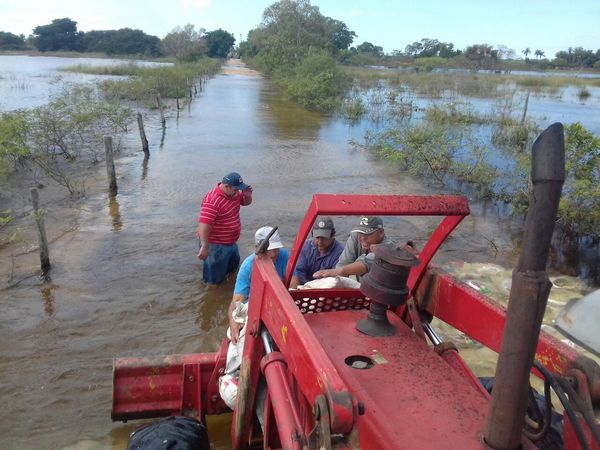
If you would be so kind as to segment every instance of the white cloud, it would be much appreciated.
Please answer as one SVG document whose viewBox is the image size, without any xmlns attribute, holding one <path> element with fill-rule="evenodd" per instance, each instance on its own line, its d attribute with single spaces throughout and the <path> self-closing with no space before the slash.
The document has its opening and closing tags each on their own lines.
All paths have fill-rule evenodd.
<svg viewBox="0 0 600 450">
<path fill-rule="evenodd" d="M 351 9 L 350 12 L 350 16 L 355 17 L 363 16 L 364 14 L 365 13 L 361 10 L 355 9 Z"/>
<path fill-rule="evenodd" d="M 212 3 L 212 0 L 181 0 L 181 3 L 184 8 L 189 9 L 204 9 L 210 7 Z"/>
</svg>

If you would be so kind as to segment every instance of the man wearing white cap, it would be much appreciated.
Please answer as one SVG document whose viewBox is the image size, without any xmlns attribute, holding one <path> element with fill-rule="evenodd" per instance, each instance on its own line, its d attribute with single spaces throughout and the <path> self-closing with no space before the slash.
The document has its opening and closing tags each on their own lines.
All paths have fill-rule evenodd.
<svg viewBox="0 0 600 450">
<path fill-rule="evenodd" d="M 228 312 L 228 316 L 231 334 L 231 341 L 235 344 L 239 337 L 239 333 L 243 325 L 234 319 L 233 314 L 237 307 L 238 302 L 247 303 L 250 290 L 251 275 L 253 266 L 254 259 L 257 255 L 252 252 L 242 263 L 238 272 L 235 285 L 232 300 Z M 289 257 L 289 251 L 283 245 L 278 231 L 275 231 L 273 235 L 269 238 L 269 245 L 267 251 L 266 256 L 272 260 L 275 266 L 276 271 L 283 280 Z M 265 226 L 256 231 L 255 236 L 255 240 L 256 248 L 258 248 L 261 242 L 268 236 L 273 227 Z"/>
</svg>

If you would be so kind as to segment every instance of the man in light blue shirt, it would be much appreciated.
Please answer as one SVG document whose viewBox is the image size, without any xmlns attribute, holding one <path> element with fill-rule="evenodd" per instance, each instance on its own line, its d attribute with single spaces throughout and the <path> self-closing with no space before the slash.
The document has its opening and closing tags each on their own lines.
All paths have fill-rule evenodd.
<svg viewBox="0 0 600 450">
<path fill-rule="evenodd" d="M 231 334 L 231 341 L 235 344 L 239 337 L 239 333 L 244 324 L 234 321 L 233 314 L 238 302 L 247 303 L 249 299 L 251 276 L 254 259 L 257 255 L 252 252 L 242 263 L 238 272 L 235 285 L 232 300 L 228 312 L 228 316 Z M 276 231 L 269 239 L 269 245 L 267 251 L 267 257 L 271 259 L 279 276 L 283 279 L 285 275 L 285 272 L 289 257 L 289 251 L 283 245 L 278 231 Z M 259 229 L 255 234 L 255 242 L 257 249 L 260 244 L 268 235 L 273 228 L 267 226 Z"/>
</svg>

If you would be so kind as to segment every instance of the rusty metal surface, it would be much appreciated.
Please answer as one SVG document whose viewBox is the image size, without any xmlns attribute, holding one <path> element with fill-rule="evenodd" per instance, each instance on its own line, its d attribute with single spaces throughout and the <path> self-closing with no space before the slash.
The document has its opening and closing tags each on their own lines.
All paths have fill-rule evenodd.
<svg viewBox="0 0 600 450">
<path fill-rule="evenodd" d="M 419 448 L 482 448 L 481 435 L 487 409 L 487 399 L 420 339 L 397 317 L 392 315 L 390 319 L 398 329 L 397 336 L 376 338 L 364 335 L 354 329 L 354 323 L 365 313 L 358 311 L 346 311 L 333 314 L 316 314 L 304 316 L 356 401 L 361 403 L 364 414 L 358 417 L 358 435 L 361 448 Z M 345 363 L 345 359 L 353 355 L 363 355 L 375 362 L 370 369 L 355 369 Z"/>
</svg>

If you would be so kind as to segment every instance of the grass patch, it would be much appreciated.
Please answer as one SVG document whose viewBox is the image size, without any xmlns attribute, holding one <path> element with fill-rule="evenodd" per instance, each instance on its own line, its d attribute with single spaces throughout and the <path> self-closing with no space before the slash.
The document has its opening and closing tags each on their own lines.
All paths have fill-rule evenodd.
<svg viewBox="0 0 600 450">
<path fill-rule="evenodd" d="M 124 100 L 154 104 L 158 93 L 164 98 L 182 98 L 190 96 L 199 81 L 214 75 L 220 68 L 220 60 L 207 58 L 197 62 L 176 64 L 172 66 L 150 67 L 130 67 L 133 72 L 129 78 L 124 80 L 105 80 L 99 83 L 100 90 L 105 97 L 110 100 Z"/>
<path fill-rule="evenodd" d="M 94 66 L 86 64 L 80 64 L 59 69 L 60 71 L 77 73 L 90 74 L 105 76 L 133 76 L 138 75 L 143 67 L 135 62 L 122 63 L 122 64 L 103 66 Z"/>
<path fill-rule="evenodd" d="M 403 86 L 412 90 L 417 94 L 430 99 L 442 98 L 445 93 L 456 95 L 484 98 L 500 98 L 516 86 L 532 92 L 548 93 L 554 95 L 563 87 L 570 85 L 585 87 L 586 86 L 600 86 L 600 79 L 583 78 L 574 76 L 544 76 L 501 74 L 493 73 L 474 73 L 465 71 L 455 72 L 447 70 L 429 71 L 410 69 L 374 69 L 365 67 L 347 66 L 342 66 L 342 70 L 359 85 L 363 87 L 374 86 L 383 81 L 392 86 Z"/>
</svg>

